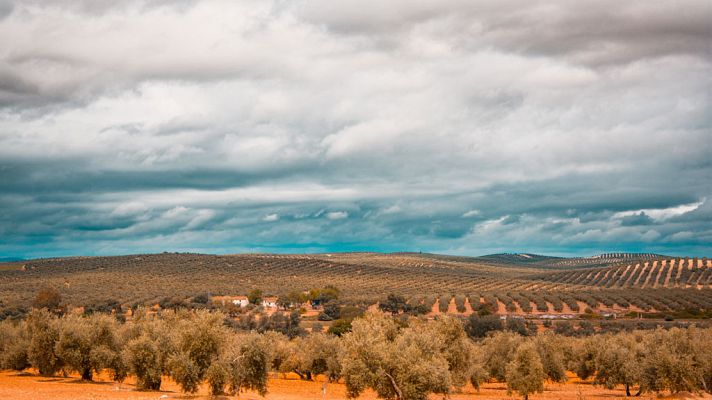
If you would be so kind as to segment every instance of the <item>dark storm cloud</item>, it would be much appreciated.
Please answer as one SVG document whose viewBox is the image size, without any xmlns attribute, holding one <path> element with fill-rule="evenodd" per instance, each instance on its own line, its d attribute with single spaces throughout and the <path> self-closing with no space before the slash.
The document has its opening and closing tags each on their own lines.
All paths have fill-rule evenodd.
<svg viewBox="0 0 712 400">
<path fill-rule="evenodd" d="M 73 162 L 66 160 L 50 162 L 40 160 L 26 163 L 13 162 L 0 166 L 0 191 L 7 193 L 43 195 L 83 194 L 89 192 L 97 192 L 136 191 L 154 189 L 171 189 L 182 188 L 214 190 L 247 186 L 251 184 L 268 180 L 285 180 L 314 172 L 308 167 L 303 168 L 293 167 L 288 170 L 279 170 L 254 172 L 246 171 L 242 172 L 226 169 L 201 169 L 150 171 L 140 170 L 129 171 L 103 170 L 92 169 L 91 165 L 77 161 Z"/>
<path fill-rule="evenodd" d="M 708 40 L 712 29 L 709 24 L 712 8 L 707 2 L 698 1 L 668 2 L 631 2 L 623 4 L 615 1 L 587 1 L 567 2 L 557 1 L 531 2 L 515 0 L 492 2 L 477 2 L 452 0 L 435 3 L 425 1 L 365 2 L 361 1 L 333 2 L 323 0 L 310 2 L 300 10 L 308 20 L 323 24 L 333 31 L 350 34 L 390 36 L 397 32 L 406 34 L 416 29 L 431 29 L 449 37 L 443 38 L 454 44 L 475 49 L 488 46 L 540 56 L 570 56 L 572 60 L 593 65 L 626 63 L 650 57 L 685 54 L 708 59 L 712 54 Z"/>
<path fill-rule="evenodd" d="M 198 0 L 194 1 L 56 1 L 0 2 L 0 255 L 23 256 L 177 250 L 225 252 L 248 251 L 418 250 L 473 254 L 495 251 L 519 251 L 585 254 L 616 250 L 708 255 L 712 241 L 711 78 L 712 7 L 705 2 L 495 1 L 292 2 Z"/>
<path fill-rule="evenodd" d="M 643 212 L 639 212 L 641 213 L 625 216 L 621 220 L 621 225 L 624 226 L 649 225 L 653 223 L 653 219 L 648 216 Z"/>
</svg>

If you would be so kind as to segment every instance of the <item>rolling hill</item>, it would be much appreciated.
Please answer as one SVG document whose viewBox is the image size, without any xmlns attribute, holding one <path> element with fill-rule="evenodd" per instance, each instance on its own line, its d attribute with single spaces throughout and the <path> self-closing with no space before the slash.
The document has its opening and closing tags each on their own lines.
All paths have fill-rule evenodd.
<svg viewBox="0 0 712 400">
<path fill-rule="evenodd" d="M 257 287 L 267 294 L 279 295 L 294 290 L 306 290 L 331 284 L 341 288 L 344 301 L 363 304 L 373 304 L 390 293 L 402 294 L 412 302 L 429 303 L 455 301 L 462 305 L 466 297 L 470 305 L 490 302 L 494 308 L 520 312 L 582 312 L 587 308 L 612 308 L 656 311 L 697 309 L 712 310 L 712 260 L 668 257 L 654 255 L 616 254 L 584 258 L 565 258 L 526 254 L 501 254 L 478 257 L 464 257 L 415 253 L 349 253 L 298 255 L 249 254 L 222 255 L 164 253 L 107 257 L 83 257 L 40 259 L 0 265 L 0 298 L 4 307 L 27 307 L 38 290 L 45 285 L 58 288 L 67 302 L 78 306 L 111 299 L 126 304 L 153 304 L 165 298 L 185 299 L 200 294 L 244 294 Z"/>
</svg>

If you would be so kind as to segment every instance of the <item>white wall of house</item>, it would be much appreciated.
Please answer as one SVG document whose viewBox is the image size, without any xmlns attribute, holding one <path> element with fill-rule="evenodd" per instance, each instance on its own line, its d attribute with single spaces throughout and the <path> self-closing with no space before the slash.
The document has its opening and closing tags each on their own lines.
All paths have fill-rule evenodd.
<svg viewBox="0 0 712 400">
<path fill-rule="evenodd" d="M 232 303 L 241 307 L 244 307 L 248 305 L 249 303 L 247 299 L 234 299 L 236 300 L 232 300 Z"/>
<path fill-rule="evenodd" d="M 277 306 L 277 302 L 274 300 L 263 300 L 262 302 L 262 306 L 270 308 L 276 308 Z"/>
</svg>

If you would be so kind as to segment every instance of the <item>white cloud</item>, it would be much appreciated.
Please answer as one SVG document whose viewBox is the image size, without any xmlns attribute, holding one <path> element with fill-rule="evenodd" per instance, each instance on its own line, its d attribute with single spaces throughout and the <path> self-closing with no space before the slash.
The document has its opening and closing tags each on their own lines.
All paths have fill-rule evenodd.
<svg viewBox="0 0 712 400">
<path fill-rule="evenodd" d="M 278 221 L 279 219 L 279 215 L 275 213 L 271 213 L 273 214 L 268 214 L 263 217 L 261 221 L 270 222 Z"/>
<path fill-rule="evenodd" d="M 181 229 L 188 230 L 193 230 L 199 228 L 215 217 L 216 213 L 214 210 L 206 209 L 201 210 L 197 210 L 194 217 Z"/>
<path fill-rule="evenodd" d="M 122 203 L 115 207 L 111 214 L 118 216 L 131 216 L 144 213 L 149 210 L 143 202 L 132 201 L 128 202 Z"/>
<path fill-rule="evenodd" d="M 163 213 L 162 217 L 167 219 L 171 219 L 184 215 L 190 211 L 190 209 L 186 207 L 182 206 L 177 206 L 168 210 Z"/>
<path fill-rule="evenodd" d="M 394 214 L 398 213 L 402 211 L 402 209 L 398 204 L 394 204 L 385 208 L 380 211 L 380 214 Z"/>
<path fill-rule="evenodd" d="M 675 206 L 674 207 L 651 209 L 641 209 L 614 213 L 613 218 L 618 219 L 629 216 L 634 216 L 639 215 L 642 213 L 656 220 L 663 220 L 682 215 L 695 210 L 705 203 L 706 199 L 703 199 L 697 202 Z"/>
<path fill-rule="evenodd" d="M 326 217 L 330 220 L 339 220 L 343 219 L 348 218 L 349 214 L 345 211 L 333 211 L 335 212 L 330 212 L 326 213 Z"/>
<path fill-rule="evenodd" d="M 20 246 L 35 238 L 49 238 L 47 245 L 80 236 L 104 249 L 118 248 L 105 242 L 142 234 L 170 245 L 189 247 L 196 231 L 234 246 L 228 231 L 276 245 L 301 241 L 366 243 L 376 236 L 396 247 L 470 249 L 489 243 L 498 248 L 521 243 L 598 243 L 603 247 L 638 239 L 646 244 L 694 242 L 709 248 L 710 165 L 709 114 L 712 57 L 709 53 L 711 8 L 699 1 L 666 2 L 564 1 L 445 1 L 396 0 L 388 2 L 311 0 L 298 2 L 205 0 L 179 2 L 29 1 L 15 2 L 0 15 L 0 240 Z M 261 218 L 271 224 L 254 224 Z"/>
</svg>

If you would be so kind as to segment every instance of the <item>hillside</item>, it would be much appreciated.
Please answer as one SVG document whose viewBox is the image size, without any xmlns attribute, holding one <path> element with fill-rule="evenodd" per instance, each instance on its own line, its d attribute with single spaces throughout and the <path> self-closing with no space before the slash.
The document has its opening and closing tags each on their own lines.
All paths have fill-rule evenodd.
<svg viewBox="0 0 712 400">
<path fill-rule="evenodd" d="M 515 312 L 582 312 L 586 307 L 599 308 L 664 311 L 669 310 L 712 309 L 712 259 L 655 259 L 639 256 L 596 257 L 594 267 L 586 263 L 587 259 L 514 254 L 479 257 L 461 257 L 414 253 L 347 253 L 304 255 L 273 255 L 269 254 L 215 255 L 163 253 L 109 257 L 86 257 L 43 259 L 14 263 L 0 264 L 0 296 L 4 307 L 27 307 L 38 289 L 47 285 L 59 288 L 66 302 L 75 305 L 83 305 L 110 299 L 126 304 L 153 304 L 165 298 L 188 298 L 200 294 L 225 295 L 244 294 L 257 287 L 267 294 L 279 295 L 294 290 L 306 290 L 331 284 L 340 288 L 346 301 L 371 305 L 391 293 L 401 294 L 412 301 L 434 305 L 439 302 L 446 311 L 451 300 L 461 312 L 481 303 L 490 303 L 493 308 Z"/>
<path fill-rule="evenodd" d="M 620 264 L 612 266 L 599 268 L 591 268 L 562 272 L 544 274 L 539 277 L 543 282 L 581 285 L 608 288 L 698 288 L 709 287 L 712 282 L 712 261 L 700 259 L 662 259 Z"/>
<path fill-rule="evenodd" d="M 527 266 L 545 269 L 555 269 L 566 270 L 578 268 L 586 268 L 608 266 L 618 263 L 642 261 L 654 259 L 663 259 L 671 257 L 662 255 L 647 253 L 607 253 L 589 257 L 576 257 L 572 258 L 556 257 L 542 255 L 522 253 L 502 253 L 471 258 L 476 261 L 508 266 Z"/>
</svg>

